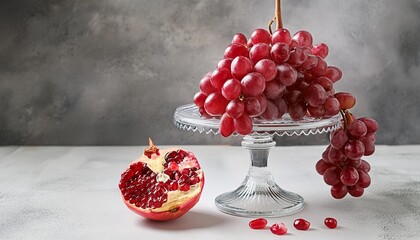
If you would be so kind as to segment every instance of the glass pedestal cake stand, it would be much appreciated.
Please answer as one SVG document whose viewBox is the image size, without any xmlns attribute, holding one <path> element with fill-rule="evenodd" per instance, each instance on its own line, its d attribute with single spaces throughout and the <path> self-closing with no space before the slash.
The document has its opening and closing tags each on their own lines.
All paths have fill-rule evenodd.
<svg viewBox="0 0 420 240">
<path fill-rule="evenodd" d="M 276 217 L 290 215 L 301 211 L 304 207 L 304 200 L 300 195 L 284 190 L 277 185 L 272 175 L 267 167 L 267 163 L 269 152 L 277 143 L 272 139 L 274 135 L 282 136 L 305 135 L 318 134 L 330 132 L 336 129 L 340 126 L 340 119 L 339 114 L 330 118 L 318 119 L 307 117 L 299 121 L 294 121 L 286 114 L 283 118 L 272 121 L 260 120 L 254 119 L 253 133 L 243 137 L 242 146 L 250 151 L 251 165 L 248 173 L 245 179 L 237 189 L 231 192 L 224 193 L 216 197 L 215 202 L 218 209 L 225 213 L 237 216 L 250 217 Z M 179 129 L 203 133 L 219 133 L 219 118 L 205 118 L 201 116 L 197 107 L 193 104 L 188 104 L 177 108 L 174 114 L 174 123 Z"/>
</svg>

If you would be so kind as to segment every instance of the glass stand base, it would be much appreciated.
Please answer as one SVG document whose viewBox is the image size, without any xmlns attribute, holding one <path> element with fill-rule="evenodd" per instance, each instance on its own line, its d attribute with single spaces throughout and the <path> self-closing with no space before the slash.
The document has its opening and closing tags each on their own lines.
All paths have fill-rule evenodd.
<svg viewBox="0 0 420 240">
<path fill-rule="evenodd" d="M 237 216 L 250 217 L 276 217 L 290 215 L 301 211 L 304 207 L 304 200 L 300 195 L 283 190 L 276 184 L 272 175 L 267 167 L 268 154 L 271 148 L 275 146 L 275 142 L 272 140 L 272 136 L 267 135 L 263 136 L 253 135 L 247 135 L 241 145 L 250 150 L 252 163 L 247 176 L 240 186 L 234 191 L 219 195 L 215 200 L 216 205 L 219 210 L 225 213 Z"/>
</svg>

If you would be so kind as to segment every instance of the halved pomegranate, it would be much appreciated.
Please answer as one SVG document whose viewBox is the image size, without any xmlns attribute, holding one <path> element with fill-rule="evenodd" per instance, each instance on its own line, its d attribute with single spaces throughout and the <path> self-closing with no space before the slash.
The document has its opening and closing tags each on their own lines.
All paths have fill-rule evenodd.
<svg viewBox="0 0 420 240">
<path fill-rule="evenodd" d="M 180 217 L 193 207 L 199 200 L 204 184 L 204 174 L 194 154 L 188 151 L 174 148 L 165 150 L 160 150 L 154 146 L 149 138 L 149 148 L 144 150 L 144 155 L 132 162 L 126 171 L 122 173 L 119 185 L 123 200 L 127 207 L 136 213 L 146 218 L 158 221 L 165 221 L 175 219 Z"/>
</svg>

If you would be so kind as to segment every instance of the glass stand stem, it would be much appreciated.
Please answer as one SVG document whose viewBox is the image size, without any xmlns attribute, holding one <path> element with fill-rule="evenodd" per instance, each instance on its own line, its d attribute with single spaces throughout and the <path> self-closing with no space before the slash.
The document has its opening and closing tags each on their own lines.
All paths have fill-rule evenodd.
<svg viewBox="0 0 420 240">
<path fill-rule="evenodd" d="M 219 210 L 225 213 L 237 216 L 252 217 L 274 217 L 290 215 L 298 212 L 302 210 L 304 206 L 304 201 L 302 197 L 297 194 L 283 190 L 276 184 L 274 178 L 269 170 L 267 166 L 269 152 L 276 144 L 271 135 L 246 135 L 242 142 L 242 146 L 250 151 L 251 165 L 247 176 L 240 186 L 234 191 L 219 195 L 215 200 L 216 205 Z"/>
</svg>

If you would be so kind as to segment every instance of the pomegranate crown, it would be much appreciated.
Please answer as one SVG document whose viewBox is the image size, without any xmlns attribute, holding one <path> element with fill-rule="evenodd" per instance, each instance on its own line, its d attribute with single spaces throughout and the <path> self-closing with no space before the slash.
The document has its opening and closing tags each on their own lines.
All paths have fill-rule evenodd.
<svg viewBox="0 0 420 240">
<path fill-rule="evenodd" d="M 151 138 L 149 136 L 149 147 L 144 149 L 144 155 L 148 157 L 150 159 L 152 156 L 152 154 L 155 154 L 159 156 L 160 155 L 159 150 L 153 143 Z"/>
</svg>

